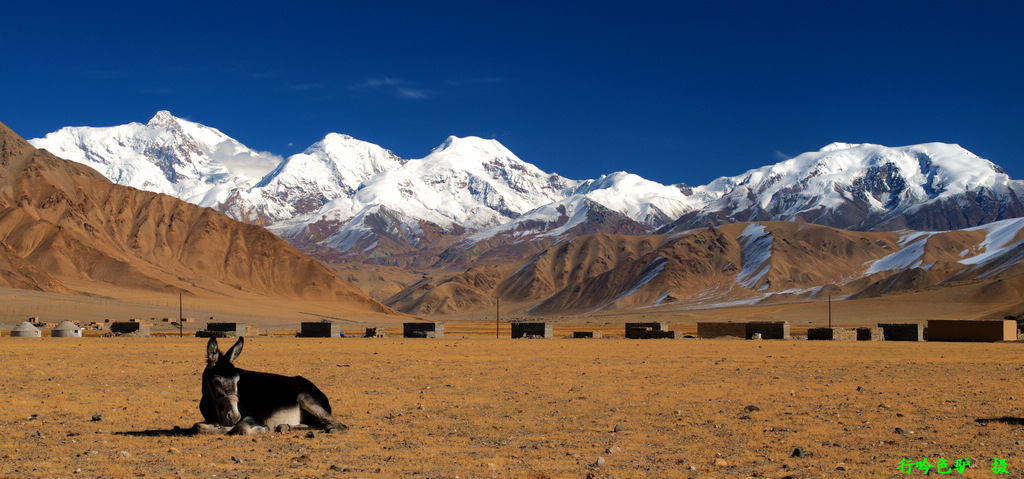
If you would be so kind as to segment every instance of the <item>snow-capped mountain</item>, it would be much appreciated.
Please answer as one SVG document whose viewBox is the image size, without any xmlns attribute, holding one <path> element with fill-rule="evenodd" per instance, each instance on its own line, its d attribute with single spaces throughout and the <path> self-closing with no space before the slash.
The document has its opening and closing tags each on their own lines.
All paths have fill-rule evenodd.
<svg viewBox="0 0 1024 479">
<path fill-rule="evenodd" d="M 382 256 L 422 252 L 453 264 L 478 258 L 492 248 L 506 248 L 498 257 L 529 253 L 580 234 L 603 233 L 637 234 L 688 230 L 695 227 L 745 221 L 802 221 L 848 229 L 877 230 L 915 229 L 944 230 L 969 227 L 1024 215 L 1024 182 L 1010 179 L 999 167 L 956 145 L 936 143 L 893 148 L 876 145 L 835 143 L 817 151 L 698 187 L 659 184 L 622 171 L 591 180 L 573 180 L 545 172 L 520 158 L 495 140 L 450 137 L 422 159 L 404 160 L 385 148 L 333 132 L 303 152 L 286 158 L 252 150 L 217 130 L 160 111 L 146 125 L 135 123 L 107 128 L 69 127 L 30 142 L 65 158 L 89 165 L 117 183 L 166 194 L 219 210 L 236 219 L 262 225 L 300 247 L 328 248 L 343 254 Z"/>
<path fill-rule="evenodd" d="M 625 172 L 618 172 L 582 182 L 565 198 L 540 206 L 509 221 L 466 236 L 441 256 L 447 262 L 471 259 L 499 247 L 523 250 L 521 246 L 529 245 L 526 251 L 548 246 L 562 240 L 586 234 L 602 233 L 617 234 L 644 234 L 669 223 L 683 214 L 701 206 L 699 199 L 685 193 L 679 187 L 662 185 Z"/>
<path fill-rule="evenodd" d="M 382 172 L 362 182 L 352 195 L 336 197 L 314 214 L 299 221 L 286 221 L 273 228 L 282 236 L 300 242 L 311 242 L 346 252 L 368 253 L 372 250 L 394 252 L 426 248 L 442 237 L 458 237 L 466 232 L 504 224 L 528 211 L 565 197 L 579 182 L 546 173 L 520 159 L 497 141 L 473 137 L 463 138 L 450 137 L 423 159 L 408 161 L 396 168 Z M 387 247 L 382 244 L 381 238 L 386 239 Z"/>
<path fill-rule="evenodd" d="M 163 193 L 203 206 L 215 206 L 217 197 L 208 195 L 213 190 L 227 191 L 251 188 L 281 161 L 280 157 L 269 153 L 253 151 L 216 129 L 175 117 L 166 111 L 160 111 L 146 124 L 135 123 L 105 128 L 81 127 L 67 127 L 29 142 L 37 148 L 46 149 L 57 156 L 90 166 L 115 183 L 147 191 Z"/>
<path fill-rule="evenodd" d="M 472 137 L 462 138 L 450 137 L 423 159 L 409 161 L 397 168 L 382 172 L 364 181 L 352 195 L 333 201 L 318 212 L 313 221 L 329 216 L 337 219 L 353 217 L 366 206 L 381 205 L 416 221 L 425 221 L 445 227 L 457 225 L 475 229 L 504 223 L 534 208 L 565 197 L 565 192 L 577 183 L 554 174 L 547 174 L 534 166 L 521 160 L 497 141 Z"/>
<path fill-rule="evenodd" d="M 358 140 L 346 135 L 330 133 L 302 153 L 290 156 L 251 188 L 223 192 L 217 202 L 219 209 L 230 216 L 271 225 L 311 215 L 333 199 L 351 197 L 365 181 L 382 172 L 400 168 L 406 161 L 378 145 Z"/>
<path fill-rule="evenodd" d="M 834 143 L 816 152 L 808 152 L 786 161 L 752 170 L 736 177 L 723 177 L 692 191 L 707 202 L 702 208 L 684 214 L 668 229 L 683 230 L 695 227 L 743 221 L 800 221 L 856 230 L 944 230 L 964 228 L 1024 215 L 1024 181 L 1010 179 L 1000 167 L 956 145 L 933 143 L 893 148 L 869 144 Z"/>
</svg>

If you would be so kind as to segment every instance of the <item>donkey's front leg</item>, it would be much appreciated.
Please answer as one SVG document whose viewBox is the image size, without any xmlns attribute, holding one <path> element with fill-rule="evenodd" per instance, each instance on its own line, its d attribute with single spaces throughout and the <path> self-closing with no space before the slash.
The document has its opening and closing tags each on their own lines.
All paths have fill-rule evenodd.
<svg viewBox="0 0 1024 479">
<path fill-rule="evenodd" d="M 232 428 L 229 426 L 224 426 L 217 424 L 198 422 L 193 425 L 192 430 L 193 434 L 226 434 L 230 432 Z"/>
<path fill-rule="evenodd" d="M 229 434 L 252 435 L 265 433 L 269 431 L 267 427 L 259 425 L 251 416 L 247 416 L 239 421 L 229 432 Z"/>
</svg>

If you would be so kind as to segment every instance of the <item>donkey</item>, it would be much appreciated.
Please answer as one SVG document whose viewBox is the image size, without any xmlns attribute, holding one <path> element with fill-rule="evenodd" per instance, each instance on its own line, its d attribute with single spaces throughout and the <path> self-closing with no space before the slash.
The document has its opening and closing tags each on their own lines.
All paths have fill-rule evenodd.
<svg viewBox="0 0 1024 479">
<path fill-rule="evenodd" d="M 193 431 L 202 434 L 226 433 L 247 435 L 272 430 L 282 432 L 295 428 L 319 427 L 328 432 L 344 432 L 348 428 L 332 416 L 329 401 L 325 394 L 311 382 L 301 376 L 289 377 L 272 373 L 249 371 L 235 367 L 233 361 L 240 355 L 245 340 L 241 337 L 225 354 L 221 355 L 216 338 L 210 338 L 207 347 L 207 365 L 202 376 L 202 396 L 199 407 L 204 421 L 193 425 Z"/>
</svg>

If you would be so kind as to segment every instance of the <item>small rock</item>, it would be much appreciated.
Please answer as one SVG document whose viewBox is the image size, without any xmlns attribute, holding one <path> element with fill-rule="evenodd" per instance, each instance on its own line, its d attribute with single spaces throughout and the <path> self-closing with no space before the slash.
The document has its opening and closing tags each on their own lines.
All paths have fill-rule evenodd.
<svg viewBox="0 0 1024 479">
<path fill-rule="evenodd" d="M 623 427 L 620 425 L 615 425 L 613 431 L 617 433 L 623 431 Z"/>
<path fill-rule="evenodd" d="M 131 457 L 131 454 L 128 452 L 123 450 L 119 452 L 120 457 L 127 459 Z"/>
<path fill-rule="evenodd" d="M 799 447 L 798 447 L 793 450 L 791 457 L 803 458 L 805 456 L 805 452 Z"/>
<path fill-rule="evenodd" d="M 895 433 L 902 435 L 904 435 L 906 434 L 904 430 L 902 428 L 898 427 L 895 428 Z"/>
<path fill-rule="evenodd" d="M 174 447 L 170 447 L 168 450 L 169 453 L 176 454 L 180 454 L 180 450 Z"/>
<path fill-rule="evenodd" d="M 344 469 L 341 467 L 337 465 L 334 465 L 330 466 L 329 470 L 339 472 L 344 472 Z"/>
<path fill-rule="evenodd" d="M 722 458 L 716 458 L 714 462 L 715 465 L 718 466 L 723 467 L 728 465 L 727 461 L 726 461 Z"/>
<path fill-rule="evenodd" d="M 749 412 L 759 411 L 762 409 L 755 405 L 749 405 L 744 408 L 744 411 Z"/>
<path fill-rule="evenodd" d="M 1017 443 L 1015 444 L 1020 445 L 1024 445 L 1024 441 L 1020 440 L 1019 440 L 1015 442 Z"/>
<path fill-rule="evenodd" d="M 309 438 L 315 438 L 316 436 L 315 432 L 313 431 L 309 431 L 306 433 L 306 437 Z"/>
<path fill-rule="evenodd" d="M 856 389 L 856 391 L 860 392 L 864 392 L 867 391 L 866 389 L 861 386 L 858 386 Z"/>
<path fill-rule="evenodd" d="M 620 452 L 621 452 L 621 448 L 614 445 L 606 449 L 606 453 L 610 454 L 614 454 Z"/>
<path fill-rule="evenodd" d="M 604 465 L 605 463 L 605 459 L 602 457 L 598 456 L 596 461 L 594 464 L 595 466 L 600 467 Z"/>
<path fill-rule="evenodd" d="M 100 413 L 96 413 L 98 414 L 94 414 L 91 418 L 91 420 L 96 422 L 101 421 L 104 419 L 104 415 Z"/>
<path fill-rule="evenodd" d="M 243 463 L 241 462 L 243 461 L 239 458 L 235 456 L 231 456 L 231 460 L 236 463 L 239 464 Z"/>
</svg>

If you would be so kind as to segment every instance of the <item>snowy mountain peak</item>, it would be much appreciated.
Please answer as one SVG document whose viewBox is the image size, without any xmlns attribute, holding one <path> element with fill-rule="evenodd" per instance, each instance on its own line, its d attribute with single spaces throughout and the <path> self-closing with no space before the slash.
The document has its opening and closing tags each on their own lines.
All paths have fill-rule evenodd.
<svg viewBox="0 0 1024 479">
<path fill-rule="evenodd" d="M 1024 197 L 1024 182 L 1010 179 L 1001 168 L 955 144 L 933 143 L 896 147 L 867 144 L 833 143 L 815 152 L 807 152 L 789 160 L 748 171 L 738 176 L 720 178 L 707 185 L 694 188 L 694 196 L 705 199 L 706 203 L 699 211 L 684 216 L 677 224 L 683 228 L 726 222 L 770 220 L 779 221 L 802 221 L 853 229 L 955 229 L 1004 218 L 1017 216 L 1022 209 L 1020 198 Z"/>
<path fill-rule="evenodd" d="M 850 149 L 860 145 L 858 144 L 842 142 L 834 142 L 820 149 L 819 152 L 825 152 L 843 150 Z"/>
<path fill-rule="evenodd" d="M 282 159 L 278 156 L 251 150 L 218 130 L 178 118 L 166 110 L 157 112 L 147 124 L 132 123 L 106 128 L 68 127 L 29 142 L 38 148 L 44 148 L 63 158 L 85 164 L 97 170 L 116 183 L 148 191 L 167 194 L 205 206 L 211 189 L 228 190 L 238 187 L 247 187 L 273 169 Z"/>
<path fill-rule="evenodd" d="M 493 139 L 485 139 L 473 136 L 463 137 L 449 136 L 443 143 L 431 151 L 431 155 L 443 153 L 466 155 L 475 155 L 496 157 L 499 156 L 510 156 L 514 157 L 515 155 L 498 141 Z"/>
<path fill-rule="evenodd" d="M 177 123 L 178 118 L 172 115 L 169 111 L 165 110 L 161 110 L 156 113 L 149 121 L 146 126 L 163 126 L 167 127 Z"/>
</svg>

